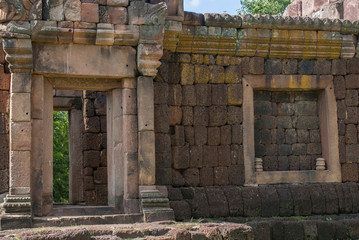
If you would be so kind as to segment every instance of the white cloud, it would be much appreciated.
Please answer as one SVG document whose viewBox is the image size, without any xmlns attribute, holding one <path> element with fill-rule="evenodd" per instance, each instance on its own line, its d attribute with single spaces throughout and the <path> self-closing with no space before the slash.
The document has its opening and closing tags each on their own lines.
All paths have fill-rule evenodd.
<svg viewBox="0 0 359 240">
<path fill-rule="evenodd" d="M 200 4 L 200 0 L 190 0 L 189 3 L 190 6 L 193 7 L 198 7 Z"/>
</svg>

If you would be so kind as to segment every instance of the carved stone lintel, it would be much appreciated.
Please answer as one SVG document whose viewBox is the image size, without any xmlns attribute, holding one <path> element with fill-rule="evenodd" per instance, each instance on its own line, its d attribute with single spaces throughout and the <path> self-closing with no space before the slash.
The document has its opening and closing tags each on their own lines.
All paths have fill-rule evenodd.
<svg viewBox="0 0 359 240">
<path fill-rule="evenodd" d="M 10 71 L 13 73 L 18 72 L 32 72 L 33 66 L 32 44 L 30 39 L 3 39 L 3 44 L 5 53 L 7 54 L 5 60 L 10 63 L 9 64 Z"/>
<path fill-rule="evenodd" d="M 29 195 L 9 195 L 9 194 L 5 197 L 4 202 L 2 205 L 3 212 L 6 214 L 31 214 L 31 199 Z"/>
<path fill-rule="evenodd" d="M 135 25 L 164 25 L 166 16 L 167 16 L 167 8 L 166 3 L 162 2 L 157 4 L 149 4 L 142 1 L 132 1 L 130 7 L 128 8 L 129 16 L 129 23 Z"/>
</svg>

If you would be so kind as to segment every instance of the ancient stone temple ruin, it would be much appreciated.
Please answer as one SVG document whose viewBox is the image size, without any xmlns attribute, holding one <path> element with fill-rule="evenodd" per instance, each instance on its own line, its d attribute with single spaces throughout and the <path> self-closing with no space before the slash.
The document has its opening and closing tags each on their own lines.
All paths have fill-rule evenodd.
<svg viewBox="0 0 359 240">
<path fill-rule="evenodd" d="M 204 14 L 184 12 L 182 0 L 91 0 L 2 0 L 1 5 L 0 104 L 0 191 L 3 195 L 0 229 L 39 226 L 133 222 L 230 216 L 304 216 L 320 214 L 359 213 L 359 141 L 359 65 L 357 39 L 359 23 L 338 19 L 298 17 Z M 70 116 L 70 172 L 69 206 L 53 204 L 53 110 L 68 111 Z"/>
</svg>

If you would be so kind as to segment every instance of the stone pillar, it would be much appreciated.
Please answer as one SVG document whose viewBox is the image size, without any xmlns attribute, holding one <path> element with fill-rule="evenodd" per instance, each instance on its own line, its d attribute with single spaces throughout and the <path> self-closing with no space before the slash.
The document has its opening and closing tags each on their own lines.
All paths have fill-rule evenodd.
<svg viewBox="0 0 359 240">
<path fill-rule="evenodd" d="M 83 117 L 82 111 L 78 109 L 71 109 L 69 112 L 70 129 L 69 130 L 69 156 L 70 160 L 69 173 L 69 202 L 72 204 L 76 204 L 84 201 L 84 197 L 83 166 L 83 151 L 80 150 L 83 149 L 82 142 Z"/>
<path fill-rule="evenodd" d="M 32 131 L 31 116 L 31 83 L 32 61 L 32 45 L 30 39 L 4 39 L 3 42 L 4 49 L 11 73 L 10 102 L 10 143 L 9 193 L 4 200 L 4 204 L 2 205 L 3 211 L 6 215 L 16 214 L 21 216 L 17 226 L 22 227 L 29 227 L 31 224 L 31 218 L 25 216 L 31 214 L 30 183 L 30 170 L 31 148 L 31 135 Z M 7 228 L 6 218 L 1 217 L 1 229 Z"/>
<path fill-rule="evenodd" d="M 138 133 L 137 100 L 137 93 L 135 88 L 136 84 L 136 79 L 124 79 L 125 82 L 122 91 L 122 98 L 123 120 L 123 147 L 124 175 L 124 207 L 125 213 L 134 213 L 139 212 L 139 203 L 138 199 L 139 195 L 138 172 Z"/>
<path fill-rule="evenodd" d="M 124 184 L 124 170 L 123 157 L 123 138 L 122 123 L 123 119 L 122 98 L 122 89 L 115 89 L 107 92 L 107 150 L 107 158 L 108 180 L 108 202 L 109 206 L 113 207 L 123 212 Z"/>
<path fill-rule="evenodd" d="M 31 193 L 33 214 L 36 216 L 45 216 L 50 214 L 52 210 L 53 182 L 53 89 L 51 84 L 41 76 L 35 74 L 32 79 L 32 135 L 31 173 Z"/>
<path fill-rule="evenodd" d="M 150 77 L 139 77 L 137 81 L 137 98 L 138 106 L 137 104 L 138 112 L 138 150 L 139 172 L 139 184 L 148 186 L 155 185 L 155 144 L 154 121 L 154 102 L 153 79 Z"/>
</svg>

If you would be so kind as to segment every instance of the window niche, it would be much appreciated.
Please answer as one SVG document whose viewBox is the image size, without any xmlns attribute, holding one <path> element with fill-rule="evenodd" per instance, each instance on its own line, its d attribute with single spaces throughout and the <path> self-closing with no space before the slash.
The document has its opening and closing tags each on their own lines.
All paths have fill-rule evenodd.
<svg viewBox="0 0 359 240">
<path fill-rule="evenodd" d="M 245 184 L 250 185 L 264 184 L 295 183 L 336 182 L 341 182 L 341 174 L 339 158 L 338 141 L 337 110 L 332 76 L 308 76 L 286 75 L 274 76 L 252 75 L 243 77 L 244 98 L 243 105 L 243 126 L 245 173 Z M 324 157 L 326 164 L 326 170 L 322 171 L 315 170 L 316 160 L 320 157 Z M 255 171 L 255 158 L 262 158 L 264 171 Z"/>
</svg>

